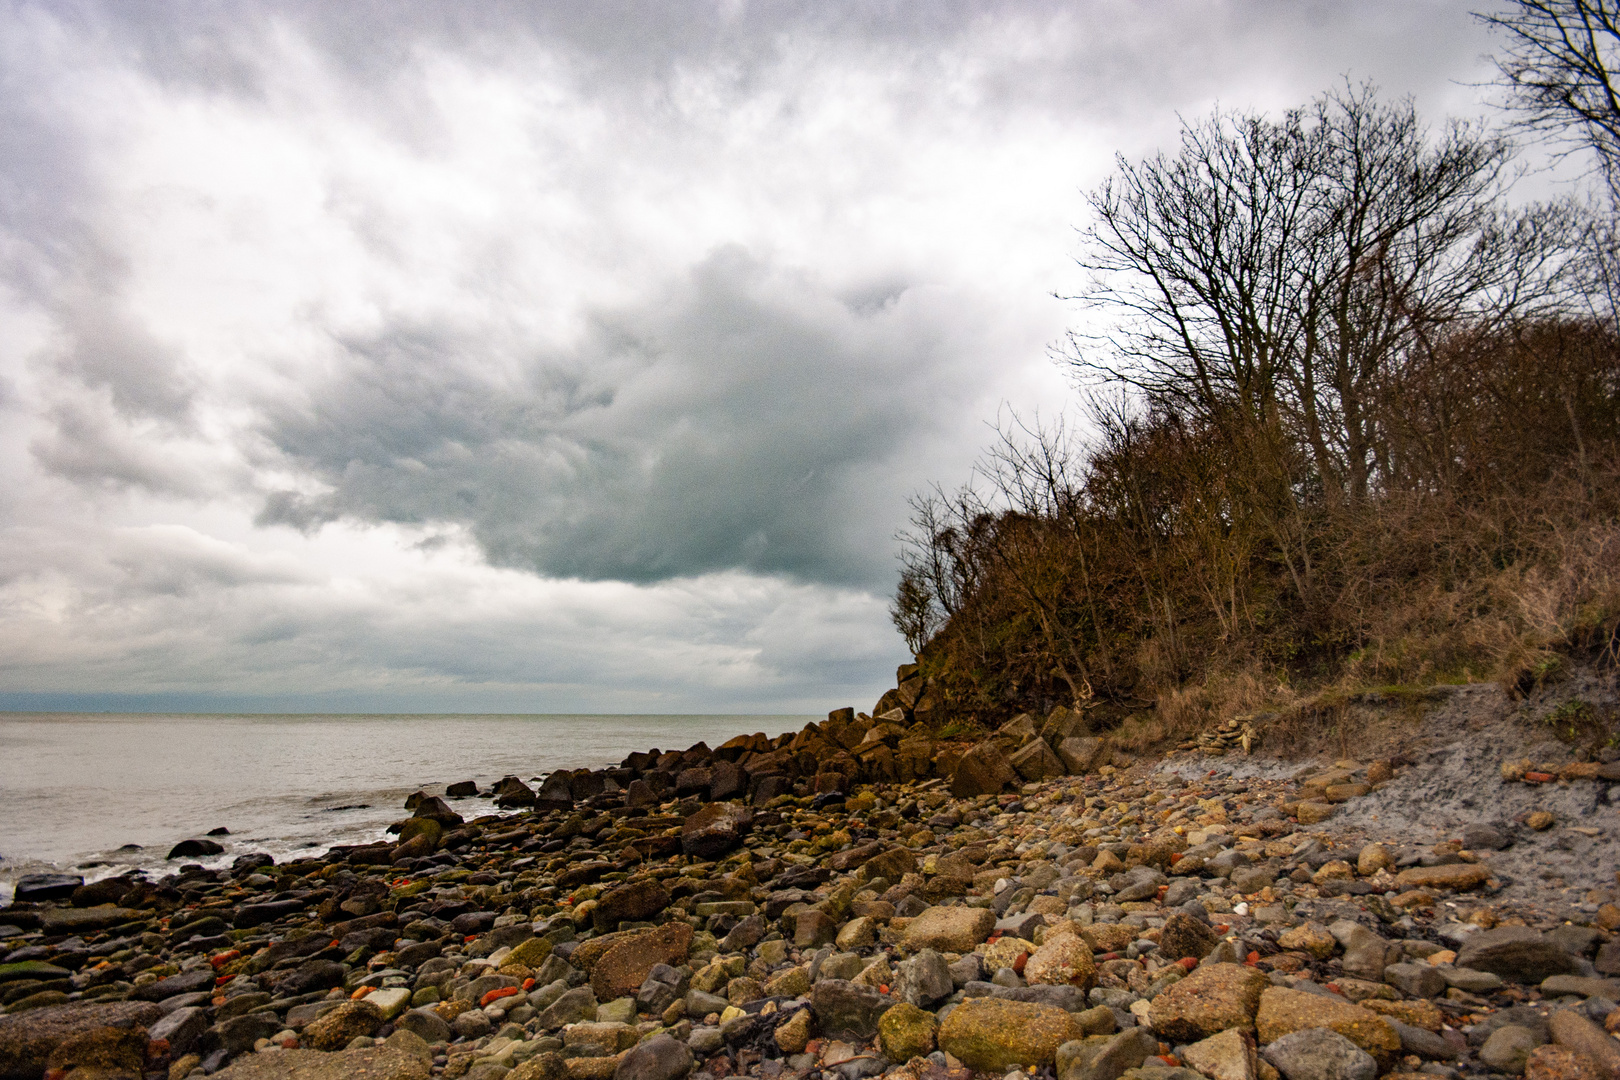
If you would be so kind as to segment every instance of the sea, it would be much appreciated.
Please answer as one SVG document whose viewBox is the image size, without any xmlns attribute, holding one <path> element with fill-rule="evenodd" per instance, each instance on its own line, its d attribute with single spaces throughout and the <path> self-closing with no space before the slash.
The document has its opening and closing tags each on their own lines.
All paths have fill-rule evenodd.
<svg viewBox="0 0 1620 1080">
<path fill-rule="evenodd" d="M 16 878 L 36 872 L 81 873 L 87 881 L 136 869 L 166 874 L 188 861 L 223 867 L 242 854 L 265 851 L 277 859 L 320 854 L 335 845 L 368 843 L 385 837 L 387 825 L 409 816 L 402 803 L 415 790 L 441 795 L 449 784 L 473 779 L 481 791 L 508 774 L 535 782 L 556 769 L 614 766 L 634 750 L 684 750 L 702 740 L 713 747 L 738 734 L 793 732 L 817 717 L 774 715 L 265 715 L 0 713 L 0 903 L 9 902 Z M 180 840 L 206 837 L 224 846 L 220 855 L 169 861 L 166 853 Z M 487 798 L 469 798 L 451 803 L 466 818 L 497 812 Z"/>
</svg>

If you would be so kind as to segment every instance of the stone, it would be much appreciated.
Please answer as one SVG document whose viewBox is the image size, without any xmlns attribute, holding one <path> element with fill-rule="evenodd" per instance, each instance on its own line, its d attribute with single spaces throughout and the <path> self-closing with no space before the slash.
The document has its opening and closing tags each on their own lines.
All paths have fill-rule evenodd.
<svg viewBox="0 0 1620 1080">
<path fill-rule="evenodd" d="M 191 993 L 209 991 L 214 987 L 215 973 L 211 967 L 204 967 L 197 970 L 172 976 L 136 988 L 130 995 L 134 999 L 152 1002 L 160 1002 L 168 998 Z"/>
<path fill-rule="evenodd" d="M 1229 1029 L 1187 1046 L 1179 1055 L 1186 1065 L 1212 1080 L 1255 1080 L 1257 1067 L 1255 1047 L 1251 1037 L 1240 1029 Z"/>
<path fill-rule="evenodd" d="M 1061 739 L 1055 744 L 1056 752 L 1070 775 L 1081 775 L 1093 771 L 1105 759 L 1107 747 L 1102 738 L 1072 736 Z"/>
<path fill-rule="evenodd" d="M 50 935 L 73 935 L 103 930 L 148 917 L 148 912 L 107 904 L 83 908 L 46 908 L 39 913 L 40 929 Z"/>
<path fill-rule="evenodd" d="M 80 1033 L 108 1027 L 123 1028 L 149 1027 L 163 1016 L 156 1004 L 138 1002 L 89 1003 L 73 1002 L 34 1009 L 0 1016 L 0 1080 L 38 1080 L 43 1073 L 50 1053 L 65 1040 Z"/>
<path fill-rule="evenodd" d="M 1478 932 L 1468 937 L 1457 951 L 1455 967 L 1486 971 L 1512 981 L 1536 984 L 1553 975 L 1578 973 L 1578 966 L 1565 950 L 1533 929 L 1523 926 L 1503 926 Z"/>
<path fill-rule="evenodd" d="M 1435 965 L 1435 970 L 1439 973 L 1449 987 L 1457 988 L 1473 994 L 1488 994 L 1504 985 L 1504 980 L 1499 976 L 1488 972 L 1456 967 L 1450 964 Z"/>
<path fill-rule="evenodd" d="M 653 968 L 657 964 L 678 965 L 688 957 L 693 935 L 692 927 L 684 922 L 672 922 L 656 929 L 638 932 L 613 944 L 596 962 L 591 972 L 591 985 L 597 1000 L 605 1001 L 635 995 Z"/>
<path fill-rule="evenodd" d="M 144 1069 L 148 1039 L 146 1030 L 138 1028 L 101 1027 L 79 1032 L 66 1038 L 53 1049 L 46 1062 L 47 1072 L 84 1067 L 88 1076 L 91 1070 L 140 1074 Z"/>
<path fill-rule="evenodd" d="M 1481 863 L 1458 863 L 1431 867 L 1414 866 L 1401 871 L 1396 877 L 1397 886 L 1402 890 L 1431 889 L 1449 889 L 1457 891 L 1466 891 L 1479 888 L 1489 880 L 1490 874 L 1488 867 Z"/>
<path fill-rule="evenodd" d="M 363 1000 L 345 1002 L 307 1025 L 301 1035 L 300 1044 L 312 1049 L 329 1051 L 342 1050 L 356 1036 L 373 1036 L 385 1021 L 382 1009 Z"/>
<path fill-rule="evenodd" d="M 900 1000 L 914 1006 L 931 1008 L 954 992 L 955 988 L 949 967 L 938 951 L 924 948 L 896 966 L 894 993 Z M 891 1060 L 907 1060 L 893 1058 L 891 1054 Z"/>
<path fill-rule="evenodd" d="M 1053 1006 L 986 998 L 968 998 L 954 1008 L 938 1030 L 939 1048 L 974 1069 L 1004 1073 L 1017 1066 L 1040 1067 L 1054 1063 L 1058 1047 L 1076 1035 L 1069 1013 Z"/>
<path fill-rule="evenodd" d="M 1472 823 L 1464 826 L 1461 832 L 1461 838 L 1464 848 L 1475 851 L 1499 851 L 1511 846 L 1513 842 L 1510 836 L 1495 826 L 1485 823 Z"/>
<path fill-rule="evenodd" d="M 397 1047 L 381 1045 L 329 1053 L 306 1049 L 282 1050 L 273 1053 L 244 1055 L 213 1075 L 216 1080 L 428 1080 L 430 1073 L 429 1063 Z"/>
<path fill-rule="evenodd" d="M 617 887 L 598 898 L 597 905 L 591 912 L 593 924 L 599 932 L 610 931 L 616 928 L 620 921 L 645 921 L 651 919 L 668 907 L 672 897 L 669 890 L 655 878 L 644 878 Z"/>
<path fill-rule="evenodd" d="M 1061 1074 L 1065 1080 L 1118 1080 L 1144 1065 L 1147 1059 L 1158 1052 L 1158 1041 L 1146 1028 L 1134 1027 L 1125 1030 L 1093 1047 L 1082 1046 L 1074 1062 Z M 1187 1070 L 1164 1070 L 1171 1075 L 1163 1080 L 1195 1080 L 1197 1074 Z M 1175 1073 L 1191 1074 L 1184 1078 Z"/>
<path fill-rule="evenodd" d="M 1589 1057 L 1559 1046 L 1546 1045 L 1537 1048 L 1531 1052 L 1526 1062 L 1524 1074 L 1527 1080 L 1610 1080 L 1610 1076 Z M 1532 828 L 1536 827 L 1532 820 L 1526 820 Z M 1534 819 L 1537 814 L 1532 814 L 1529 819 Z"/>
<path fill-rule="evenodd" d="M 1186 958 L 1203 959 L 1221 939 L 1209 925 L 1182 912 L 1170 915 L 1161 931 L 1157 955 L 1164 960 L 1171 961 Z"/>
<path fill-rule="evenodd" d="M 1386 966 L 1383 970 L 1383 980 L 1411 998 L 1435 998 L 1443 994 L 1447 987 L 1446 980 L 1433 966 L 1426 964 L 1400 963 Z"/>
<path fill-rule="evenodd" d="M 428 1008 L 421 1008 L 407 1011 L 395 1020 L 396 1030 L 403 1030 L 411 1032 L 429 1043 L 447 1042 L 451 1035 L 449 1024 L 437 1013 Z"/>
<path fill-rule="evenodd" d="M 1620 1045 L 1602 1027 L 1573 1010 L 1561 1009 L 1552 1012 L 1548 1020 L 1549 1032 L 1554 1043 L 1592 1059 L 1611 1077 L 1620 1077 Z"/>
<path fill-rule="evenodd" d="M 1390 848 L 1380 843 L 1370 843 L 1363 846 L 1357 856 L 1356 867 L 1357 873 L 1365 877 L 1370 877 L 1382 870 L 1390 870 L 1396 866 L 1396 858 Z"/>
<path fill-rule="evenodd" d="M 903 932 L 903 945 L 909 950 L 931 948 L 941 952 L 968 953 L 987 939 L 995 924 L 995 915 L 990 909 L 960 906 L 954 907 L 937 906 L 928 908 L 912 920 Z"/>
<path fill-rule="evenodd" d="M 678 1080 L 694 1070 L 695 1059 L 688 1047 L 667 1034 L 661 1033 L 650 1038 L 629 1050 L 619 1062 L 613 1073 L 614 1080 Z"/>
<path fill-rule="evenodd" d="M 1057 933 L 1048 936 L 1042 945 L 1035 949 L 1026 962 L 1023 973 L 1024 978 L 1032 984 L 1075 986 L 1088 991 L 1096 982 L 1097 969 L 1090 948 L 1083 939 L 1072 933 Z"/>
<path fill-rule="evenodd" d="M 1521 1073 L 1529 1054 L 1541 1041 L 1532 1030 L 1519 1025 L 1505 1024 L 1492 1032 L 1478 1051 L 1479 1060 L 1499 1072 Z"/>
<path fill-rule="evenodd" d="M 780 1024 L 775 1028 L 774 1037 L 779 1049 L 788 1054 L 795 1054 L 803 1052 L 810 1038 L 812 1012 L 808 1009 L 799 1009 L 785 1022 Z"/>
<path fill-rule="evenodd" d="M 878 926 L 875 919 L 863 916 L 852 919 L 839 929 L 835 937 L 835 943 L 839 949 L 847 951 L 872 945 L 876 943 Z"/>
<path fill-rule="evenodd" d="M 189 1006 L 175 1009 L 152 1024 L 148 1031 L 148 1036 L 152 1041 L 163 1040 L 169 1044 L 172 1056 L 179 1057 L 190 1051 L 209 1027 L 208 1015 L 203 1007 Z"/>
<path fill-rule="evenodd" d="M 404 987 L 377 989 L 366 996 L 363 1000 L 379 1009 L 386 1020 L 391 1020 L 401 1014 L 410 1006 L 411 990 Z"/>
<path fill-rule="evenodd" d="M 1273 986 L 1261 995 L 1259 1008 L 1255 1016 L 1258 1041 L 1265 1046 L 1289 1034 L 1311 1028 L 1328 1028 L 1340 1034 L 1381 1062 L 1390 1061 L 1401 1049 L 1401 1039 L 1388 1022 L 1369 1010 L 1322 995 Z"/>
<path fill-rule="evenodd" d="M 1545 997 L 1554 998 L 1570 995 L 1607 998 L 1611 1000 L 1620 999 L 1620 979 L 1612 979 L 1565 975 L 1555 975 L 1542 981 L 1540 988 Z"/>
<path fill-rule="evenodd" d="M 888 1009 L 880 1016 L 878 1024 L 878 1043 L 885 1057 L 894 1062 L 903 1062 L 932 1053 L 935 1048 L 938 1022 L 933 1013 L 908 1002 L 903 1002 Z"/>
<path fill-rule="evenodd" d="M 587 985 L 568 990 L 540 1013 L 535 1022 L 541 1031 L 554 1031 L 566 1025 L 595 1019 L 598 1000 L 591 987 Z"/>
<path fill-rule="evenodd" d="M 845 980 L 823 979 L 815 984 L 811 991 L 810 1002 L 815 1015 L 818 1030 L 823 1034 L 836 1038 L 871 1039 L 877 1032 L 877 1020 L 888 1004 L 879 990 Z"/>
<path fill-rule="evenodd" d="M 1254 968 L 1228 963 L 1215 963 L 1201 966 L 1154 997 L 1150 1003 L 1148 1017 L 1154 1030 L 1173 1042 L 1194 1042 L 1228 1029 L 1253 1029 L 1257 1009 L 1270 982 L 1266 974 Z"/>
<path fill-rule="evenodd" d="M 57 873 L 26 874 L 17 879 L 12 900 L 17 903 L 33 903 L 55 900 L 69 900 L 84 883 L 83 876 Z"/>
<path fill-rule="evenodd" d="M 251 1050 L 259 1039 L 271 1037 L 284 1027 L 272 1012 L 251 1012 L 217 1022 L 205 1033 L 203 1042 L 204 1048 L 223 1048 L 233 1055 Z"/>
<path fill-rule="evenodd" d="M 1325 926 L 1315 922 L 1307 922 L 1283 932 L 1278 939 L 1278 945 L 1286 950 L 1304 952 L 1316 959 L 1323 960 L 1330 958 L 1334 953 L 1337 942 Z"/>
<path fill-rule="evenodd" d="M 1064 764 L 1043 739 L 1036 737 L 1009 757 L 1008 762 L 1023 780 L 1036 782 L 1064 775 Z"/>
<path fill-rule="evenodd" d="M 709 803 L 685 819 L 682 826 L 681 847 L 684 854 L 701 859 L 715 859 L 737 846 L 750 819 L 746 809 L 736 803 Z"/>
<path fill-rule="evenodd" d="M 1525 825 L 1534 831 L 1545 831 L 1551 828 L 1556 822 L 1555 816 L 1550 812 L 1543 810 L 1530 812 L 1525 819 Z"/>
<path fill-rule="evenodd" d="M 1293 1032 L 1267 1045 L 1262 1051 L 1263 1056 L 1287 1080 L 1375 1080 L 1378 1074 L 1378 1063 L 1371 1055 L 1340 1034 L 1323 1026 Z"/>
<path fill-rule="evenodd" d="M 169 861 L 179 858 L 195 858 L 216 855 L 224 851 L 224 847 L 215 841 L 204 839 L 187 839 L 178 843 L 171 848 L 166 857 Z"/>
<path fill-rule="evenodd" d="M 994 740 L 986 740 L 971 748 L 959 761 L 951 778 L 950 791 L 955 798 L 968 798 L 996 793 L 1019 781 L 1019 776 L 1000 746 Z"/>
</svg>

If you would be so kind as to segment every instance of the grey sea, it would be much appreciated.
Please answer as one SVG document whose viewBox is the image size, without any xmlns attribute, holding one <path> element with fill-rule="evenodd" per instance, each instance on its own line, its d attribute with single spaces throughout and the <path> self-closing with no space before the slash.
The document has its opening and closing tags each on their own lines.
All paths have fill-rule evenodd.
<svg viewBox="0 0 1620 1080">
<path fill-rule="evenodd" d="M 384 836 L 387 825 L 404 817 L 403 799 L 418 788 L 438 794 L 450 783 L 474 779 L 482 790 L 507 774 L 535 780 L 556 769 L 614 765 L 633 750 L 682 750 L 702 740 L 714 746 L 738 734 L 796 731 L 814 717 L 767 715 L 373 715 L 19 714 L 0 714 L 0 901 L 9 900 L 13 882 L 24 874 L 48 871 L 82 872 L 88 880 L 136 869 L 176 868 L 165 857 L 175 842 L 225 828 L 220 856 L 188 860 L 219 866 L 247 852 L 318 854 L 333 845 L 371 842 Z M 495 811 L 481 797 L 454 804 L 467 818 Z"/>
</svg>

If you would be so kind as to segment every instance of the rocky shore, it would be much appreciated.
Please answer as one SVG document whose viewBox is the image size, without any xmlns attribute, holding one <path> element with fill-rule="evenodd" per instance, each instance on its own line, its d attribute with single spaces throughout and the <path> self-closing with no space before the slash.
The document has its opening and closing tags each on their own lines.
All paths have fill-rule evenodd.
<svg viewBox="0 0 1620 1080">
<path fill-rule="evenodd" d="M 1439 806 L 1433 762 L 1399 757 L 1286 765 L 1241 756 L 1242 728 L 1216 732 L 1169 760 L 1133 760 L 1066 709 L 1018 718 L 979 742 L 936 738 L 927 687 L 907 668 L 876 719 L 845 709 L 790 736 L 742 735 L 718 747 L 632 754 L 617 768 L 551 774 L 535 788 L 514 776 L 481 793 L 470 783 L 413 795 L 391 841 L 278 864 L 249 852 L 223 872 L 185 863 L 163 878 L 26 878 L 0 919 L 0 1080 L 220 1077 L 519 1080 L 717 1080 L 724 1077 L 961 1080 L 978 1075 L 1067 1080 L 1366 1080 L 1381 1076 L 1620 1079 L 1620 923 L 1608 792 L 1620 776 L 1614 763 L 1514 756 L 1510 745 L 1473 764 L 1473 820 L 1417 823 L 1423 803 Z M 1525 874 L 1541 861 L 1558 879 Z"/>
</svg>

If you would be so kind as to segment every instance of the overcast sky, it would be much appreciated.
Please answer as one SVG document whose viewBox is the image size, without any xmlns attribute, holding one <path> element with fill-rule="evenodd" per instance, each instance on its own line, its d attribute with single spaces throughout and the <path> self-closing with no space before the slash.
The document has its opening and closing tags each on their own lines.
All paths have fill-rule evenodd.
<svg viewBox="0 0 1620 1080">
<path fill-rule="evenodd" d="M 908 656 L 886 613 L 908 494 L 965 479 L 1000 408 L 1061 414 L 1074 394 L 1046 351 L 1078 315 L 1051 293 L 1072 291 L 1082 192 L 1107 176 L 1115 152 L 1134 156 L 1173 141 L 1178 119 L 1221 105 L 1279 111 L 1352 76 L 1413 97 L 1430 118 L 1481 111 L 1490 40 L 1457 2 L 1384 2 L 670 2 L 14 2 L 0 3 L 0 707 L 457 711 L 812 712 L 873 702 Z"/>
</svg>

